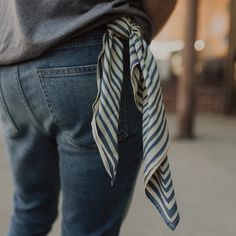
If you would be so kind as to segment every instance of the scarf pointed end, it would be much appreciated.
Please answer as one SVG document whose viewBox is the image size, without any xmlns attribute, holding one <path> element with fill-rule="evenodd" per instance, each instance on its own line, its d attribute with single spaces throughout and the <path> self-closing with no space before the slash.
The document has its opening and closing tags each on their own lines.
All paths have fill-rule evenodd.
<svg viewBox="0 0 236 236">
<path fill-rule="evenodd" d="M 113 186 L 114 186 L 116 178 L 114 177 L 116 176 L 112 177 L 111 177 L 110 181 L 110 185 Z"/>
</svg>

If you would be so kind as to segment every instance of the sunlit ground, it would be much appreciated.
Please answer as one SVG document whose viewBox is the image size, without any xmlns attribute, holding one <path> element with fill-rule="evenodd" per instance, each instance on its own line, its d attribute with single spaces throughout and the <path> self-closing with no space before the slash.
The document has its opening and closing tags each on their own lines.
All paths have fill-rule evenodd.
<svg viewBox="0 0 236 236">
<path fill-rule="evenodd" d="M 174 138 L 176 121 L 174 115 L 169 115 L 168 118 L 169 129 L 171 133 L 172 143 L 169 154 L 169 160 L 171 167 L 177 199 L 181 217 L 179 225 L 173 233 L 164 223 L 157 212 L 144 194 L 142 174 L 142 166 L 140 171 L 133 198 L 128 214 L 121 229 L 121 236 L 208 236 L 235 236 L 236 234 L 236 164 L 236 117 L 228 117 L 212 115 L 197 116 L 195 129 L 196 137 L 195 141 L 176 141 Z M 1 138 L 0 179 L 0 235 L 6 235 L 10 213 L 12 206 L 11 201 L 13 188 L 12 187 L 11 176 L 4 146 Z M 50 236 L 60 236 L 60 217 L 59 217 Z"/>
</svg>

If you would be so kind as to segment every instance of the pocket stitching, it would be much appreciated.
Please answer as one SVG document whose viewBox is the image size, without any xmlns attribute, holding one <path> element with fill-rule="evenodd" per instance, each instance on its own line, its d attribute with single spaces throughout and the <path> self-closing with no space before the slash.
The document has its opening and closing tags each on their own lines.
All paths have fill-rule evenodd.
<svg viewBox="0 0 236 236">
<path fill-rule="evenodd" d="M 97 62 L 96 64 L 88 65 L 77 66 L 65 67 L 59 67 L 45 68 L 41 68 L 35 69 L 36 74 L 37 72 L 38 77 L 43 78 L 59 77 L 66 76 L 73 76 L 83 74 L 87 74 L 96 72 L 97 66 Z"/>
<path fill-rule="evenodd" d="M 72 138 L 69 132 L 63 124 L 58 118 L 58 116 L 52 106 L 48 95 L 48 91 L 44 82 L 45 77 L 46 78 L 48 79 L 50 77 L 39 76 L 38 77 L 40 81 L 40 87 L 41 89 L 50 113 L 53 118 L 56 125 L 64 131 L 63 134 L 66 139 L 73 145 L 80 148 L 82 147 L 93 148 L 97 149 L 97 148 L 96 144 L 87 144 L 80 141 L 80 142 L 77 141 Z M 36 71 L 37 73 L 37 70 Z"/>
<path fill-rule="evenodd" d="M 50 102 L 49 96 L 48 95 L 48 91 L 45 84 L 44 79 L 46 78 L 48 79 L 59 78 L 63 76 L 74 76 L 78 75 L 83 74 L 95 73 L 97 64 L 94 64 L 90 65 L 84 65 L 80 66 L 64 67 L 42 68 L 35 69 L 36 74 L 37 74 L 40 81 L 41 86 L 40 86 L 46 100 L 49 111 L 54 119 L 55 123 L 60 128 L 64 131 L 64 135 L 69 142 L 74 145 L 82 146 L 90 148 L 97 148 L 97 144 L 87 144 L 80 141 L 80 142 L 77 141 L 72 138 L 67 129 L 63 124 L 58 118 L 58 116 Z M 127 137 L 128 135 L 127 112 L 125 86 L 123 86 L 123 88 L 121 96 L 120 114 L 123 113 L 123 119 L 121 120 L 122 128 L 122 132 L 119 136 L 119 131 L 117 135 L 117 141 L 121 141 Z M 53 71 L 55 73 L 52 73 L 52 69 Z M 125 83 L 125 81 L 122 82 Z"/>
</svg>

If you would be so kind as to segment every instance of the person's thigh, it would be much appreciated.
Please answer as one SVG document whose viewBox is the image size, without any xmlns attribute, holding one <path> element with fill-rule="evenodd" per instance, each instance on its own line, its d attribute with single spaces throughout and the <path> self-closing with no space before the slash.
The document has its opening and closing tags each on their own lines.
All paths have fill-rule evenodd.
<svg viewBox="0 0 236 236">
<path fill-rule="evenodd" d="M 12 66 L 0 66 L 0 104 L 1 126 L 1 131 L 3 135 L 11 165 L 12 174 L 14 182 L 14 202 L 12 218 L 10 223 L 8 236 L 45 236 L 50 229 L 53 222 L 57 215 L 57 208 L 59 188 L 59 177 L 58 154 L 56 141 L 43 133 L 36 119 L 31 99 L 35 101 L 43 113 L 45 107 L 40 103 L 40 99 L 38 95 L 40 88 L 37 89 L 36 83 L 30 77 L 30 83 L 21 80 L 18 65 Z M 24 73 L 28 73 L 30 68 L 25 68 Z M 31 98 L 30 94 L 33 90 L 38 92 L 34 92 Z M 27 86 L 23 88 L 23 83 Z"/>
<path fill-rule="evenodd" d="M 62 195 L 62 236 L 83 236 L 87 235 L 94 236 L 105 235 L 109 236 L 118 235 L 122 221 L 127 213 L 132 196 L 135 182 L 141 162 L 142 157 L 141 114 L 135 106 L 129 73 L 128 40 L 124 46 L 124 78 L 118 134 L 119 146 L 119 160 L 116 180 L 114 186 L 111 186 L 109 176 L 105 170 L 95 142 L 92 135 L 91 120 L 92 122 L 92 104 L 94 103 L 97 93 L 96 66 L 99 54 L 102 49 L 102 36 L 104 31 L 102 30 L 96 34 L 90 32 L 84 37 L 58 46 L 47 55 L 47 63 L 41 64 L 35 70 L 39 80 L 49 110 L 53 121 L 59 129 L 57 133 L 57 139 L 60 163 L 60 172 Z"/>
<path fill-rule="evenodd" d="M 139 138 L 131 135 L 127 140 L 123 140 L 120 144 L 119 156 L 120 156 L 118 167 L 116 180 L 114 186 L 110 186 L 110 180 L 102 164 L 98 151 L 94 150 L 79 150 L 66 144 L 61 145 L 60 152 L 61 156 L 60 160 L 60 164 L 62 187 L 63 197 L 62 216 L 63 214 L 62 227 L 63 235 L 79 236 L 86 235 L 92 235 L 96 236 L 100 235 L 109 236 L 118 235 L 120 226 L 127 211 L 132 195 L 134 186 L 140 165 L 140 149 L 136 146 L 139 142 Z"/>
</svg>

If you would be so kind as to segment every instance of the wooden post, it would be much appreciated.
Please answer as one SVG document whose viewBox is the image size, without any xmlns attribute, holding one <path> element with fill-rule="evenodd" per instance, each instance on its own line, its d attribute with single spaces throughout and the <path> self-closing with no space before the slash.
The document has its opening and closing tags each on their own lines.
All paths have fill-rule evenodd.
<svg viewBox="0 0 236 236">
<path fill-rule="evenodd" d="M 183 74 L 181 78 L 179 78 L 177 86 L 177 109 L 178 129 L 177 138 L 193 138 L 194 115 L 195 99 L 194 91 L 195 71 L 196 53 L 194 48 L 194 44 L 196 39 L 197 25 L 198 0 L 186 0 L 186 6 L 187 12 L 186 10 L 185 31 L 185 44 L 183 56 Z"/>
<path fill-rule="evenodd" d="M 229 40 L 229 44 L 227 57 L 225 71 L 225 96 L 224 94 L 225 100 L 224 112 L 225 114 L 229 114 L 232 112 L 235 89 L 234 85 L 235 81 L 234 82 L 235 76 L 235 72 L 236 52 L 236 2 L 235 0 L 231 0 L 230 5 L 230 11 L 229 9 L 230 15 L 230 23 Z"/>
</svg>

